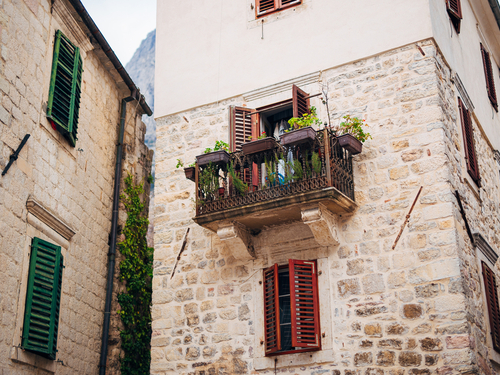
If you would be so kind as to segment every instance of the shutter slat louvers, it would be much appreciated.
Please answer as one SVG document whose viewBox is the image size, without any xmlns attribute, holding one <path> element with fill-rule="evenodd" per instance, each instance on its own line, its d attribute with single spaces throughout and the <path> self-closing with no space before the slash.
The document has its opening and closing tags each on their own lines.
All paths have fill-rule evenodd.
<svg viewBox="0 0 500 375">
<path fill-rule="evenodd" d="M 480 184 L 480 177 L 475 148 L 473 131 L 472 120 L 470 112 L 465 106 L 461 99 L 459 97 L 458 100 L 462 127 L 464 140 L 465 155 L 467 168 L 468 173 L 474 181 L 479 187 Z"/>
<path fill-rule="evenodd" d="M 230 126 L 232 134 L 231 141 L 231 151 L 241 151 L 242 144 L 248 142 L 248 137 L 252 136 L 252 123 L 251 114 L 252 110 L 247 108 L 241 107 L 232 107 L 232 118 Z"/>
<path fill-rule="evenodd" d="M 281 349 L 279 311 L 278 280 L 278 265 L 276 264 L 264 270 L 264 307 L 265 329 L 265 349 L 266 355 L 279 351 Z"/>
<path fill-rule="evenodd" d="M 300 89 L 296 85 L 292 85 L 292 90 L 293 114 L 293 117 L 302 117 L 305 113 L 309 113 L 309 99 L 307 99 L 309 95 Z"/>
<path fill-rule="evenodd" d="M 489 52 L 487 51 L 482 44 L 480 44 L 483 62 L 483 67 L 485 75 L 486 85 L 488 96 L 490 100 L 491 104 L 492 104 L 496 111 L 498 111 L 498 105 L 495 86 L 493 73 L 491 61 Z"/>
<path fill-rule="evenodd" d="M 453 25 L 457 33 L 460 33 L 460 24 L 462 17 L 461 4 L 460 0 L 446 0 L 446 6 L 448 14 Z"/>
<path fill-rule="evenodd" d="M 62 275 L 62 266 L 63 260 L 61 254 L 61 248 L 38 238 L 34 238 L 32 246 L 26 298 L 26 302 L 23 332 L 22 345 L 23 349 L 32 351 L 54 359 L 56 354 L 58 325 Z"/>
<path fill-rule="evenodd" d="M 275 10 L 277 8 L 274 2 L 278 0 L 257 0 L 257 15 L 262 15 Z"/>
<path fill-rule="evenodd" d="M 494 349 L 498 352 L 500 352 L 500 311 L 498 297 L 495 274 L 483 261 L 482 263 L 482 270 L 488 309 L 489 318 L 490 324 L 490 328 L 492 339 Z"/>
<path fill-rule="evenodd" d="M 296 347 L 311 348 L 320 348 L 321 344 L 320 340 L 319 323 L 319 309 L 316 262 L 314 261 L 304 261 L 289 259 L 290 281 L 290 287 L 292 338 L 292 346 Z"/>
</svg>

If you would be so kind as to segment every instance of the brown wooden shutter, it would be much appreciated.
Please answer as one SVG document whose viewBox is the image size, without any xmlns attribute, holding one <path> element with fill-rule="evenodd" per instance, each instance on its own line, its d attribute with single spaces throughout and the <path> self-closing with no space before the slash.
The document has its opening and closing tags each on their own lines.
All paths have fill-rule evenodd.
<svg viewBox="0 0 500 375">
<path fill-rule="evenodd" d="M 292 346 L 304 348 L 315 348 L 319 349 L 321 346 L 320 334 L 319 313 L 318 288 L 317 283 L 317 266 L 316 261 L 306 261 L 289 259 L 290 285 L 292 340 Z"/>
<path fill-rule="evenodd" d="M 241 145 L 249 141 L 248 137 L 252 136 L 252 117 L 251 113 L 253 110 L 248 108 L 242 107 L 230 107 L 230 151 L 234 152 L 237 151 L 241 151 Z"/>
<path fill-rule="evenodd" d="M 301 0 L 281 0 L 281 7 L 283 7 L 294 4 L 300 4 L 301 2 Z"/>
<path fill-rule="evenodd" d="M 446 0 L 446 3 L 447 11 L 449 15 L 453 25 L 457 33 L 461 32 L 460 31 L 460 22 L 462 18 L 461 4 L 460 0 Z"/>
<path fill-rule="evenodd" d="M 277 9 L 278 7 L 278 3 L 277 5 L 278 0 L 256 0 L 257 5 L 256 8 L 256 12 L 258 16 L 260 16 L 273 11 Z"/>
<path fill-rule="evenodd" d="M 280 325 L 279 318 L 279 301 L 278 278 L 278 265 L 274 263 L 274 265 L 264 270 L 264 307 L 265 329 L 265 339 L 266 347 L 265 349 L 266 355 L 279 351 L 281 348 Z"/>
<path fill-rule="evenodd" d="M 292 88 L 293 115 L 293 117 L 300 117 L 304 114 L 309 112 L 309 100 L 308 97 L 310 96 L 295 85 L 293 85 Z"/>
<path fill-rule="evenodd" d="M 498 111 L 498 105 L 495 87 L 494 78 L 491 61 L 489 52 L 487 52 L 482 43 L 480 43 L 483 62 L 483 66 L 485 74 L 486 84 L 488 96 L 490 100 L 491 104 L 492 104 L 496 111 Z"/>
<path fill-rule="evenodd" d="M 493 271 L 482 261 L 482 270 L 484 283 L 490 323 L 490 328 L 492 339 L 494 349 L 498 352 L 500 352 L 500 313 L 498 296 L 495 275 Z"/>
<path fill-rule="evenodd" d="M 464 141 L 465 155 L 468 173 L 477 185 L 480 186 L 480 175 L 477 160 L 474 141 L 472 121 L 470 112 L 465 106 L 460 98 L 458 98 L 458 101 L 461 119 L 462 128 Z"/>
</svg>

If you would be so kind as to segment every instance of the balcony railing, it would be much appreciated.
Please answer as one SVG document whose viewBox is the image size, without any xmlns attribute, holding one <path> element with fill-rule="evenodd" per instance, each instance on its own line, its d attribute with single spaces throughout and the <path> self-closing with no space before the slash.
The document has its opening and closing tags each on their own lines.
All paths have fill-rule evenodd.
<svg viewBox="0 0 500 375">
<path fill-rule="evenodd" d="M 227 161 L 220 161 L 197 167 L 195 172 L 196 192 L 196 217 L 208 215 L 238 208 L 325 189 L 333 187 L 354 202 L 354 191 L 352 157 L 348 151 L 340 147 L 335 134 L 329 130 L 325 129 L 315 133 L 309 142 L 287 146 L 283 146 L 276 141 L 270 149 L 250 154 L 246 154 L 242 151 L 231 153 Z"/>
</svg>

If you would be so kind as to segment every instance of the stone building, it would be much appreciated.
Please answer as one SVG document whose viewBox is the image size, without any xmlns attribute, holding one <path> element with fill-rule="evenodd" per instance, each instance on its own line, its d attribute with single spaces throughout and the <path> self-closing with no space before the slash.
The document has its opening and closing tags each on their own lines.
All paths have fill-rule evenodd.
<svg viewBox="0 0 500 375">
<path fill-rule="evenodd" d="M 330 374 L 341 375 L 493 374 L 500 372 L 499 312 L 497 294 L 500 193 L 500 125 L 495 87 L 499 86 L 500 14 L 497 2 L 484 0 L 352 1 L 311 0 L 239 0 L 190 3 L 158 2 L 155 98 L 157 137 L 155 204 L 155 258 L 153 305 L 152 374 Z M 275 135 L 284 143 L 279 121 L 298 115 L 314 105 L 322 122 L 336 126 L 346 114 L 364 119 L 373 138 L 364 143 L 362 152 L 354 156 L 339 147 L 337 137 L 320 125 L 308 144 L 271 145 L 269 150 L 240 151 L 248 136 Z M 230 155 L 219 154 L 217 164 L 208 165 L 198 159 L 193 184 L 176 165 L 178 159 L 187 166 L 219 139 L 230 144 Z M 414 201 L 415 205 L 399 241 L 393 246 Z"/>
<path fill-rule="evenodd" d="M 123 207 L 114 206 L 114 192 L 119 193 L 123 186 L 123 179 L 130 172 L 138 182 L 150 175 L 152 154 L 144 144 L 145 125 L 140 121 L 143 113 L 151 115 L 150 109 L 79 0 L 5 0 L 0 2 L 0 169 L 4 172 L 0 178 L 0 312 L 0 374 L 98 374 L 104 326 L 106 295 L 115 297 L 119 286 L 115 275 L 114 295 L 107 294 L 108 256 L 113 250 L 117 232 L 111 229 L 123 225 L 126 215 Z M 107 358 L 107 370 L 119 368 L 118 324 L 115 313 L 119 307 L 113 297 L 111 307 L 110 354 Z M 26 135 L 30 135 L 19 153 L 15 154 Z"/>
</svg>

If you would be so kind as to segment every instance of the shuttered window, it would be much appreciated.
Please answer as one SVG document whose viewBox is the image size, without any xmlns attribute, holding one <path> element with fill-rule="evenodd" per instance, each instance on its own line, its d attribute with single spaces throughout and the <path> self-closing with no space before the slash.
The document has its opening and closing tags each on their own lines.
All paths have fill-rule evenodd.
<svg viewBox="0 0 500 375">
<path fill-rule="evenodd" d="M 250 141 L 249 137 L 253 136 L 252 129 L 252 120 L 251 109 L 243 107 L 236 107 L 232 106 L 230 109 L 230 147 L 233 152 L 237 151 L 241 151 L 242 144 Z"/>
<path fill-rule="evenodd" d="M 462 18 L 461 4 L 461 0 L 446 0 L 446 3 L 447 11 L 449 15 L 451 21 L 457 33 L 461 32 L 460 31 L 460 22 Z"/>
<path fill-rule="evenodd" d="M 491 103 L 497 112 L 498 110 L 498 105 L 495 87 L 493 70 L 492 69 L 492 65 L 489 52 L 487 51 L 481 43 L 480 45 L 483 62 L 483 66 L 484 70 L 486 83 L 487 93 Z"/>
<path fill-rule="evenodd" d="M 460 98 L 458 98 L 459 109 L 460 113 L 464 143 L 466 164 L 468 173 L 475 183 L 480 187 L 480 176 L 477 159 L 477 155 L 475 149 L 474 137 L 473 132 L 472 120 L 470 111 L 466 108 L 464 104 Z"/>
<path fill-rule="evenodd" d="M 500 311 L 499 304 L 496 281 L 495 275 L 493 271 L 482 261 L 482 269 L 483 277 L 485 288 L 485 294 L 487 302 L 490 326 L 490 332 L 492 337 L 493 347 L 495 351 L 500 352 Z"/>
<path fill-rule="evenodd" d="M 303 91 L 295 85 L 293 85 L 292 88 L 293 111 L 293 117 L 302 117 L 305 113 L 309 113 L 309 95 Z"/>
<path fill-rule="evenodd" d="M 281 354 L 309 350 L 317 350 L 321 349 L 319 315 L 318 285 L 317 278 L 317 265 L 316 261 L 291 260 L 287 266 L 274 265 L 264 271 L 264 306 L 266 355 Z"/>
<path fill-rule="evenodd" d="M 22 348 L 42 355 L 54 360 L 57 350 L 57 341 L 62 278 L 63 260 L 60 247 L 35 237 L 32 242 L 25 309 L 22 339 Z"/>
<path fill-rule="evenodd" d="M 80 54 L 80 49 L 76 47 L 58 29 L 55 38 L 52 69 L 47 110 L 47 116 L 53 127 L 66 137 L 72 146 L 76 145 L 81 92 L 82 70 L 82 62 Z"/>
<path fill-rule="evenodd" d="M 296 5 L 300 4 L 302 0 L 256 0 L 256 15 L 259 17 L 277 11 Z"/>
</svg>

